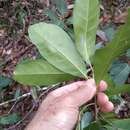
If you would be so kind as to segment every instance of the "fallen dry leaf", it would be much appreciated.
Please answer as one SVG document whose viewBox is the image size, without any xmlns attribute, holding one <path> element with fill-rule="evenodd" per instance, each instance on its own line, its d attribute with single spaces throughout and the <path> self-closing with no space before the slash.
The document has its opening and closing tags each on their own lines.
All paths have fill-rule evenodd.
<svg viewBox="0 0 130 130">
<path fill-rule="evenodd" d="M 128 14 L 127 10 L 126 12 L 124 12 L 117 16 L 115 16 L 114 20 L 114 24 L 115 23 L 121 24 L 126 22 Z"/>
</svg>

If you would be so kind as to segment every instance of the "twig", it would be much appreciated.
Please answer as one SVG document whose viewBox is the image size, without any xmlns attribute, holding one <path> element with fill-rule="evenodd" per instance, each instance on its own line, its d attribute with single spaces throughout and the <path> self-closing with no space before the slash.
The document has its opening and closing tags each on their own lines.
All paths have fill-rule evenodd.
<svg viewBox="0 0 130 130">
<path fill-rule="evenodd" d="M 11 108 L 8 112 L 8 114 L 10 114 L 14 108 L 17 103 L 17 99 Z"/>
<path fill-rule="evenodd" d="M 36 102 L 38 101 L 38 99 L 37 88 L 33 86 L 32 88 L 31 86 L 31 91 L 33 100 Z"/>
<path fill-rule="evenodd" d="M 32 95 L 32 93 L 30 91 L 29 93 L 23 94 L 23 95 L 18 97 L 14 99 L 9 100 L 2 103 L 0 103 L 0 107 L 13 102 L 17 101 L 21 99 Z M 47 90 L 47 88 L 43 88 L 38 91 L 43 91 Z"/>
<path fill-rule="evenodd" d="M 97 100 L 97 96 L 94 97 L 95 110 L 95 119 L 97 122 L 98 116 L 98 111 Z M 91 63 L 89 65 L 92 71 L 92 78 L 95 79 L 94 70 Z"/>
<path fill-rule="evenodd" d="M 81 112 L 82 115 L 83 113 L 88 107 L 96 105 L 94 104 L 96 103 L 91 103 L 83 107 L 83 108 Z"/>
<path fill-rule="evenodd" d="M 97 100 L 97 96 L 94 97 L 95 110 L 95 119 L 97 122 L 98 117 L 98 113 Z"/>
<path fill-rule="evenodd" d="M 91 64 L 92 63 L 89 64 L 91 71 L 92 69 L 92 78 L 95 79 L 94 70 Z"/>
<path fill-rule="evenodd" d="M 5 105 L 19 100 L 32 95 L 32 92 L 30 92 L 23 94 L 23 95 L 18 97 L 14 99 L 13 99 L 0 103 L 0 107 Z M 40 91 L 45 91 L 38 97 L 39 99 L 43 96 L 47 96 L 45 95 L 47 94 L 51 91 L 59 87 L 59 84 L 55 85 L 50 86 L 52 87 L 45 87 L 41 89 L 37 90 Z"/>
<path fill-rule="evenodd" d="M 15 103 L 12 107 L 8 113 L 10 113 L 14 107 L 16 105 L 17 101 L 21 99 L 32 95 L 32 91 L 30 92 L 18 97 L 18 98 L 10 100 L 7 101 L 0 104 L 0 106 L 2 106 L 10 103 L 15 101 Z M 36 106 L 37 103 L 40 103 L 38 102 L 34 102 L 34 103 L 32 107 L 28 113 L 23 117 L 23 119 L 18 122 L 13 126 L 12 126 L 6 130 L 10 130 L 14 129 L 20 125 L 33 111 Z M 43 96 L 45 96 L 51 91 L 57 88 L 58 86 L 59 88 L 59 84 L 57 84 L 57 85 L 46 88 L 43 88 L 37 91 L 45 91 L 37 98 L 39 99 Z"/>
<path fill-rule="evenodd" d="M 55 84 L 57 85 L 52 85 L 52 86 L 47 88 L 39 97 L 39 99 L 43 97 L 44 96 L 45 96 L 51 91 L 56 89 L 61 85 L 59 84 Z"/>
<path fill-rule="evenodd" d="M 95 105 L 95 103 L 91 103 L 83 107 L 81 111 L 80 112 L 78 122 L 76 128 L 76 130 L 81 130 L 81 117 L 82 117 L 85 110 L 89 107 Z"/>
</svg>

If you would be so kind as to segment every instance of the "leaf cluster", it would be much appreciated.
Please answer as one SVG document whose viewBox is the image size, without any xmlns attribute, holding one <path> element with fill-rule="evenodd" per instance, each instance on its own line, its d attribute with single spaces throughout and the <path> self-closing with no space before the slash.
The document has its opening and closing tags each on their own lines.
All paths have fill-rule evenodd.
<svg viewBox="0 0 130 130">
<path fill-rule="evenodd" d="M 98 0 L 82 0 L 82 3 L 80 0 L 76 0 L 73 16 L 74 36 L 74 40 L 60 27 L 54 24 L 50 24 L 42 22 L 35 24 L 30 26 L 28 31 L 30 40 L 38 49 L 40 53 L 43 58 L 30 61 L 30 60 L 19 64 L 16 68 L 14 75 L 14 79 L 19 82 L 23 84 L 32 85 L 41 85 L 39 86 L 56 84 L 61 82 L 75 79 L 80 78 L 87 80 L 89 75 L 88 73 L 91 68 L 93 76 L 98 84 L 100 80 L 106 80 L 110 86 L 108 92 L 109 95 L 113 95 L 121 93 L 121 92 L 130 91 L 129 85 L 124 85 L 124 82 L 128 76 L 129 72 L 128 70 L 130 69 L 128 64 L 117 61 L 111 66 L 112 61 L 122 54 L 124 54 L 127 49 L 130 48 L 130 36 L 129 38 L 130 30 L 129 26 L 130 24 L 130 9 L 129 12 L 128 19 L 126 24 L 120 27 L 116 33 L 115 36 L 111 42 L 107 44 L 107 46 L 103 48 L 98 50 L 95 53 L 95 48 L 96 32 L 99 21 L 99 5 Z M 86 118 L 84 119 L 89 120 L 88 126 L 81 128 L 84 130 L 99 130 L 103 129 L 108 130 L 112 130 L 116 128 L 121 129 L 128 129 L 127 120 L 110 120 L 110 123 L 104 119 L 94 122 L 90 121 L 90 120 Z M 60 3 L 55 3 L 58 9 L 62 15 L 66 9 L 61 8 Z M 121 122 L 126 127 L 120 126 Z M 130 55 L 129 51 L 127 51 L 127 56 Z M 109 71 L 111 76 L 109 76 Z M 94 66 L 92 69 L 92 65 Z M 57 0 L 54 1 L 57 2 Z"/>
</svg>

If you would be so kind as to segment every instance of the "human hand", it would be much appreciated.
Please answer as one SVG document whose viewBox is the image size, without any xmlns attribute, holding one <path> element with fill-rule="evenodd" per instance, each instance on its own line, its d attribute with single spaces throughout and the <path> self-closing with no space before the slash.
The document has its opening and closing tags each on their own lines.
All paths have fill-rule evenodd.
<svg viewBox="0 0 130 130">
<path fill-rule="evenodd" d="M 79 107 L 81 106 L 93 98 L 96 93 L 96 85 L 94 80 L 92 79 L 90 79 L 86 81 L 79 81 L 65 86 L 51 92 L 43 102 L 40 107 L 36 115 L 32 121 L 29 125 L 26 130 L 72 130 L 76 123 L 78 119 L 79 113 Z M 109 100 L 107 96 L 103 93 L 107 88 L 107 85 L 105 81 L 101 81 L 98 88 L 97 98 L 97 102 L 100 107 L 101 111 L 105 112 L 109 112 L 113 110 L 114 106 L 113 105 Z"/>
</svg>

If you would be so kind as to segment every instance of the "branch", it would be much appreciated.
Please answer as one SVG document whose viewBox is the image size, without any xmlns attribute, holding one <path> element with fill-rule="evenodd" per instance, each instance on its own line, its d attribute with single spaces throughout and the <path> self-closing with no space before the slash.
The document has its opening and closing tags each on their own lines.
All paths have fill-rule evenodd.
<svg viewBox="0 0 130 130">
<path fill-rule="evenodd" d="M 0 103 L 0 107 L 5 105 L 19 100 L 32 95 L 32 92 L 28 92 L 30 93 L 26 93 L 21 96 L 17 97 L 18 98 L 13 99 Z M 46 87 L 44 88 L 43 88 L 37 91 L 43 91 L 47 90 L 47 87 Z"/>
</svg>

